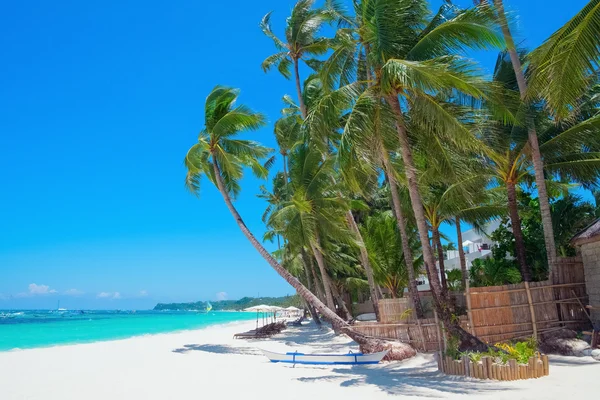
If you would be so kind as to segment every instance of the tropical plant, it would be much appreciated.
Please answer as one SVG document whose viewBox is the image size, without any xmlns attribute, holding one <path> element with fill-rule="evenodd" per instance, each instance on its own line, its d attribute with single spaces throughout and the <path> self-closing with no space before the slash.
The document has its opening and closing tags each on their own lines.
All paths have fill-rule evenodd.
<svg viewBox="0 0 600 400">
<path fill-rule="evenodd" d="M 276 272 L 290 284 L 305 301 L 314 307 L 338 329 L 342 330 L 359 343 L 367 344 L 373 341 L 363 335 L 351 330 L 347 323 L 336 315 L 334 311 L 322 302 L 295 277 L 278 263 L 276 259 L 265 249 L 248 228 L 232 201 L 240 191 L 239 181 L 242 177 L 245 168 L 251 169 L 256 176 L 264 178 L 269 171 L 259 162 L 269 154 L 271 150 L 255 142 L 236 138 L 242 131 L 255 130 L 265 125 L 265 117 L 243 105 L 235 105 L 239 91 L 227 87 L 217 86 L 209 94 L 205 103 L 205 125 L 198 138 L 198 142 L 190 148 L 184 160 L 187 169 L 186 186 L 191 192 L 198 195 L 200 187 L 200 180 L 203 175 L 211 182 L 216 185 L 239 228 L 253 246 Z"/>
</svg>

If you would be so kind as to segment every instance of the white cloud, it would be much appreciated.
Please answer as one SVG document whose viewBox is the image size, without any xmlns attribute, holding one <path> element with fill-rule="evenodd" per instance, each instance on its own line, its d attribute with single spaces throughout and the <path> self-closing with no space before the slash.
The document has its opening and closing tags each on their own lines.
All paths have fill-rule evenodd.
<svg viewBox="0 0 600 400">
<path fill-rule="evenodd" d="M 52 289 L 47 285 L 38 285 L 34 283 L 31 283 L 28 287 L 29 291 L 27 294 L 31 296 L 40 295 L 54 294 L 58 292 L 57 291 L 53 289 Z"/>
<path fill-rule="evenodd" d="M 217 300 L 227 300 L 228 294 L 225 292 L 219 292 L 215 294 L 217 295 L 216 296 Z"/>
<path fill-rule="evenodd" d="M 139 296 L 141 297 L 145 297 L 148 296 L 148 292 L 146 290 L 142 290 L 139 292 Z"/>
<path fill-rule="evenodd" d="M 79 296 L 84 294 L 84 292 L 80 290 L 76 289 L 69 289 L 64 292 L 65 295 L 72 296 Z"/>
<path fill-rule="evenodd" d="M 103 298 L 120 299 L 121 297 L 120 293 L 118 292 L 100 292 L 99 294 L 98 292 L 97 298 Z"/>
</svg>

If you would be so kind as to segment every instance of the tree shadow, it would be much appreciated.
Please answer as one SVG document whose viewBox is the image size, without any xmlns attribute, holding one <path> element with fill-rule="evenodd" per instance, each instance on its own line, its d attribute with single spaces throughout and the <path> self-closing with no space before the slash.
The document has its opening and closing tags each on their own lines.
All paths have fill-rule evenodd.
<svg viewBox="0 0 600 400">
<path fill-rule="evenodd" d="M 257 349 L 245 347 L 235 347 L 226 345 L 200 344 L 187 344 L 180 348 L 175 349 L 171 352 L 184 354 L 193 351 L 200 351 L 209 353 L 220 354 L 249 355 L 262 355 L 262 353 Z"/>
<path fill-rule="evenodd" d="M 298 380 L 306 383 L 321 381 L 337 381 L 341 387 L 347 387 L 373 385 L 390 395 L 398 395 L 435 398 L 443 398 L 445 394 L 469 394 L 481 395 L 491 392 L 508 390 L 513 389 L 499 382 L 472 379 L 446 375 L 437 371 L 434 361 L 415 367 L 399 367 L 397 363 L 391 363 L 382 367 L 378 366 L 353 366 L 346 368 L 335 368 L 331 371 L 336 375 L 327 375 L 305 378 L 298 378 Z"/>
<path fill-rule="evenodd" d="M 549 359 L 550 369 L 553 366 L 584 366 L 596 364 L 600 364 L 589 356 L 585 357 L 561 356 L 551 355 L 550 354 Z"/>
</svg>

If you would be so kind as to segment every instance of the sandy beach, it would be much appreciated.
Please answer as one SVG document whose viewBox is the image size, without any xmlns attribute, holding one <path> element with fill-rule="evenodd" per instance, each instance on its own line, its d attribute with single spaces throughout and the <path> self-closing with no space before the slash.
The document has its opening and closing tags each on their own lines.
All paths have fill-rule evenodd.
<svg viewBox="0 0 600 400">
<path fill-rule="evenodd" d="M 593 392 L 600 369 L 600 364 L 588 358 L 551 357 L 551 376 L 537 380 L 510 382 L 493 382 L 444 376 L 437 372 L 432 355 L 420 355 L 407 361 L 369 366 L 295 366 L 270 363 L 260 352 L 261 348 L 275 351 L 336 352 L 357 351 L 357 346 L 348 337 L 335 335 L 329 330 L 318 330 L 314 327 L 291 328 L 270 339 L 249 341 L 232 339 L 234 333 L 254 328 L 254 323 L 243 322 L 211 327 L 199 330 L 139 337 L 124 340 L 26 350 L 17 350 L 0 353 L 0 400 L 129 399 L 194 399 L 205 398 L 236 399 L 343 399 L 424 398 L 459 399 L 468 396 L 487 399 L 550 399 L 583 398 Z"/>
</svg>

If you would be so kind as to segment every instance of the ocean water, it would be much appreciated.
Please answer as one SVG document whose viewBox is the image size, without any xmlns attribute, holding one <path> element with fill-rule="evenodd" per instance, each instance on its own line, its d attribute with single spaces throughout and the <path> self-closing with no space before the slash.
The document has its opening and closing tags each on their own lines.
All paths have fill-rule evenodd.
<svg viewBox="0 0 600 400">
<path fill-rule="evenodd" d="M 212 325 L 239 321 L 252 320 L 256 318 L 256 314 L 243 312 L 187 312 L 139 311 L 135 312 L 125 311 L 66 311 L 44 310 L 0 311 L 0 351 L 52 346 L 65 344 L 86 343 L 127 338 L 140 335 L 161 333 L 200 328 Z"/>
</svg>

